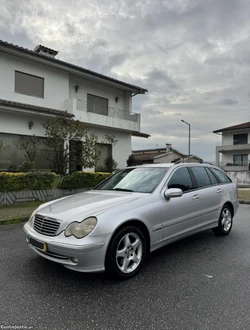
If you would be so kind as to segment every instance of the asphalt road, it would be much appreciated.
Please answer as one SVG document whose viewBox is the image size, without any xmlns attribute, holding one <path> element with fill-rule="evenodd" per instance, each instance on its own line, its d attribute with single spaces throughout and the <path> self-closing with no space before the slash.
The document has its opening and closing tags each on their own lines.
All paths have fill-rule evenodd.
<svg viewBox="0 0 250 330">
<path fill-rule="evenodd" d="M 11 325 L 21 329 L 31 326 L 35 329 L 47 329 L 56 330 L 73 329 L 128 330 L 137 329 L 218 330 L 246 330 L 250 328 L 250 205 L 241 205 L 234 222 L 234 228 L 228 237 L 215 237 L 211 230 L 163 248 L 150 255 L 145 266 L 137 277 L 125 282 L 119 282 L 109 279 L 103 274 L 84 274 L 71 271 L 37 256 L 26 246 L 25 235 L 20 225 L 4 226 L 0 229 L 0 329 L 7 329 Z"/>
</svg>

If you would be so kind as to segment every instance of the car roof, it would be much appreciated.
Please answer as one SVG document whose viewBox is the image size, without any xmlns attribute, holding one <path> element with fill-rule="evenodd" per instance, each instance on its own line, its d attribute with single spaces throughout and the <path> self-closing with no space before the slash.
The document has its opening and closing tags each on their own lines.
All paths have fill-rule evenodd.
<svg viewBox="0 0 250 330">
<path fill-rule="evenodd" d="M 169 168 L 175 166 L 173 167 L 186 166 L 202 166 L 215 167 L 215 166 L 209 163 L 190 163 L 181 162 L 177 163 L 163 163 L 149 164 L 145 164 L 133 166 L 129 166 L 132 168 Z"/>
<path fill-rule="evenodd" d="M 133 166 L 130 167 L 143 168 L 141 167 L 146 168 L 150 167 L 154 168 L 158 168 L 161 167 L 165 168 L 166 167 L 168 168 L 175 165 L 174 163 L 160 163 L 156 164 L 145 164 Z"/>
</svg>

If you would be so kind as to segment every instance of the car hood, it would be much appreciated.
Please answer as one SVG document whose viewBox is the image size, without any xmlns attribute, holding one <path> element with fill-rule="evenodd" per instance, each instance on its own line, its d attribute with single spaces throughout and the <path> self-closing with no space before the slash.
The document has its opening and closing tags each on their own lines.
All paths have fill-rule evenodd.
<svg viewBox="0 0 250 330">
<path fill-rule="evenodd" d="M 77 194 L 47 203 L 42 205 L 38 208 L 37 213 L 53 218 L 60 220 L 64 223 L 67 224 L 73 221 L 80 221 L 89 216 L 96 216 L 101 213 L 108 210 L 119 206 L 122 204 L 128 203 L 137 199 L 146 197 L 149 194 L 143 193 L 124 192 L 114 191 L 97 191 L 94 190 L 86 192 Z"/>
</svg>

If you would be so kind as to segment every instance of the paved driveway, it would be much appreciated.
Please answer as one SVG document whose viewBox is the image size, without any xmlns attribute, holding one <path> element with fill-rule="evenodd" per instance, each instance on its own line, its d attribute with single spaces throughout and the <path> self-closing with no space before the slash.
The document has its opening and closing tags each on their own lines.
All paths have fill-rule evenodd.
<svg viewBox="0 0 250 330">
<path fill-rule="evenodd" d="M 171 245 L 155 252 L 149 256 L 148 261 L 141 273 L 137 277 L 125 282 L 117 282 L 106 278 L 104 274 L 82 274 L 67 270 L 61 266 L 50 262 L 37 256 L 26 246 L 24 233 L 21 226 L 1 226 L 0 235 L 0 329 L 4 329 L 3 325 L 31 326 L 35 329 L 84 329 L 112 329 L 117 330 L 128 329 L 138 329 L 217 330 L 246 330 L 250 328 L 250 205 L 241 205 L 235 221 L 233 230 L 229 236 L 224 238 L 215 237 L 211 231 L 200 234 Z"/>
</svg>

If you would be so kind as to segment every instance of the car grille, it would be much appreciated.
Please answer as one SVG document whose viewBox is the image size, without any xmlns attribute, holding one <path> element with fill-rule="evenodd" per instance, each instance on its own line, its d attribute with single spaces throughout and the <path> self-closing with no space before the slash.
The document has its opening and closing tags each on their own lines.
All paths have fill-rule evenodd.
<svg viewBox="0 0 250 330">
<path fill-rule="evenodd" d="M 35 215 L 34 224 L 34 230 L 41 234 L 49 236 L 55 236 L 59 228 L 60 224 L 60 223 L 58 220 L 51 218 L 46 217 L 38 214 Z"/>
</svg>

